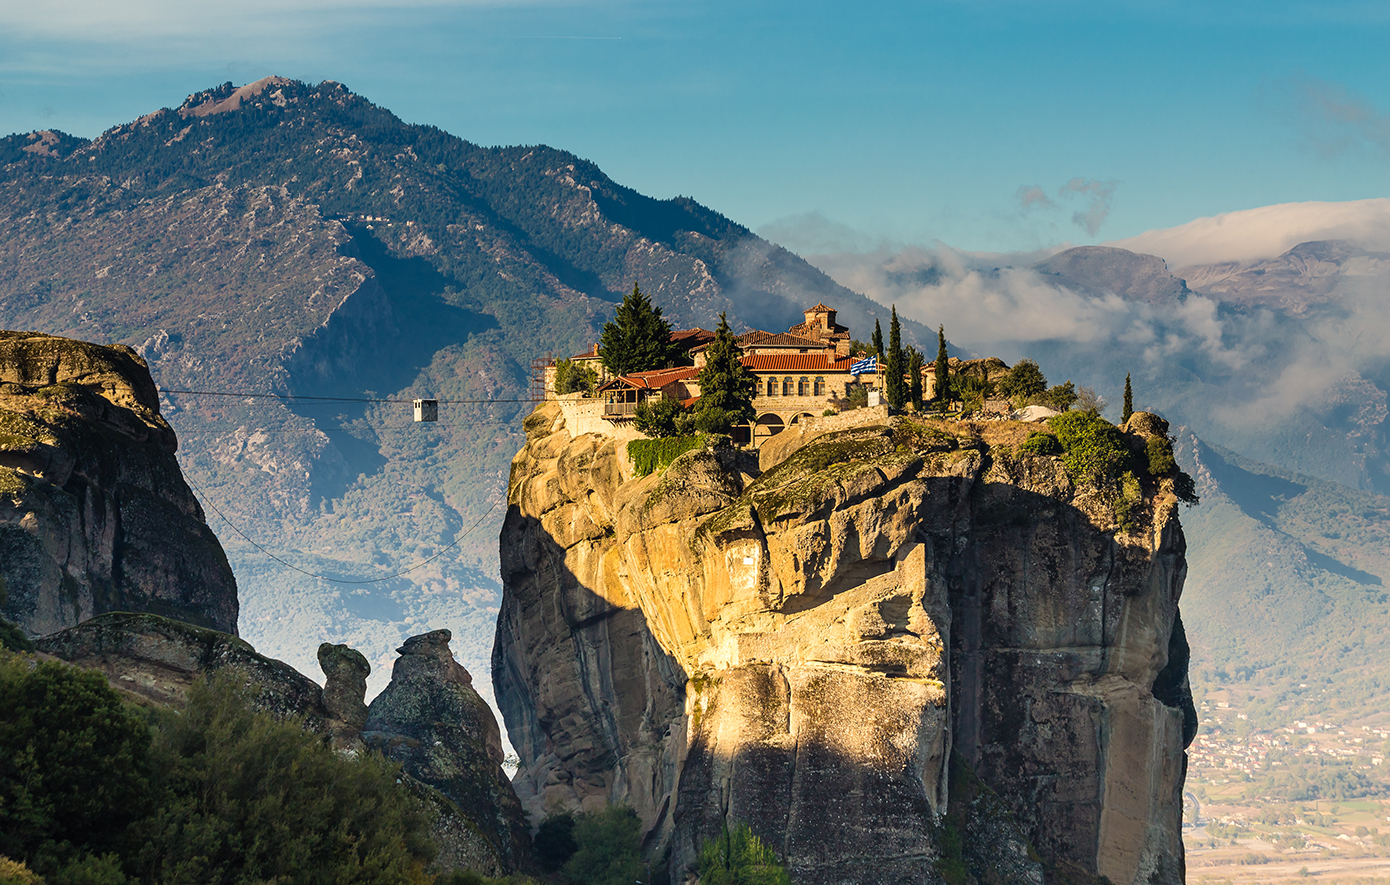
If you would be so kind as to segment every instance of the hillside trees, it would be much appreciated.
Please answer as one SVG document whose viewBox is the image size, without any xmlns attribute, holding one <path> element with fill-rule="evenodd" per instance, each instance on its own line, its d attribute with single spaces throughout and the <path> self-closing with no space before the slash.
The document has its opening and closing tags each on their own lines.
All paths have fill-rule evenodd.
<svg viewBox="0 0 1390 885">
<path fill-rule="evenodd" d="M 627 295 L 617 309 L 614 319 L 603 327 L 600 345 L 600 359 L 609 372 L 616 375 L 667 367 L 674 364 L 679 352 L 670 340 L 671 326 L 662 316 L 661 308 L 652 305 L 651 300 L 634 284 L 632 292 Z"/>
<path fill-rule="evenodd" d="M 1033 397 L 1043 393 L 1047 390 L 1047 380 L 1036 361 L 1029 359 L 1023 359 L 1016 363 L 998 383 L 997 388 L 1000 394 L 1021 406 L 1025 404 Z"/>
<path fill-rule="evenodd" d="M 138 716 L 126 710 L 103 676 L 52 661 L 33 664 L 30 658 L 0 654 L 0 795 L 0 854 L 28 864 L 33 871 L 46 877 L 125 846 L 125 829 L 153 807 L 150 785 L 152 771 L 150 731 Z"/>
<path fill-rule="evenodd" d="M 870 342 L 874 352 L 882 361 L 886 356 L 883 335 L 879 321 L 875 318 L 875 327 Z"/>
<path fill-rule="evenodd" d="M 320 736 L 251 708 L 249 696 L 231 674 L 192 687 L 184 712 L 158 711 L 142 714 L 126 707 L 101 674 L 62 664 L 0 653 L 0 821 L 0 852 L 54 883 L 200 882 L 240 885 L 273 881 L 373 885 L 425 883 L 424 866 L 434 854 L 425 807 L 399 783 L 399 766 L 370 753 L 354 759 L 337 755 Z"/>
<path fill-rule="evenodd" d="M 1130 373 L 1126 373 L 1122 410 L 1121 423 L 1127 422 L 1133 413 L 1133 399 Z"/>
<path fill-rule="evenodd" d="M 741 363 L 742 352 L 735 341 L 725 316 L 722 312 L 715 339 L 705 351 L 705 365 L 701 368 L 697 379 L 700 389 L 700 397 L 695 406 L 696 428 L 705 433 L 726 433 L 736 425 L 752 421 L 756 415 L 752 403 L 757 380 Z"/>
<path fill-rule="evenodd" d="M 914 410 L 920 413 L 924 409 L 923 397 L 924 393 L 922 381 L 923 357 L 921 351 L 915 348 L 909 348 L 908 367 L 908 399 L 912 403 Z"/>
</svg>

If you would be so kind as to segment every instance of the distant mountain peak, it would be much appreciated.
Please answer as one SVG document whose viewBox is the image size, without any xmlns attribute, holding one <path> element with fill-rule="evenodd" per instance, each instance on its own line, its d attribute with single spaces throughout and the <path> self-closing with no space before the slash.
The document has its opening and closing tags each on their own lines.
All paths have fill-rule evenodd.
<svg viewBox="0 0 1390 885">
<path fill-rule="evenodd" d="M 271 88 L 271 101 L 282 108 L 287 100 L 283 95 L 282 87 L 302 85 L 299 81 L 273 75 L 231 90 L 229 94 L 224 94 L 232 84 L 226 83 L 220 88 L 190 95 L 178 110 L 181 117 L 200 117 L 240 110 L 243 103 L 260 96 Z"/>
<path fill-rule="evenodd" d="M 1103 246 L 1083 246 L 1066 250 L 1033 266 L 1038 272 L 1058 277 L 1081 288 L 1117 294 L 1129 300 L 1152 304 L 1163 304 L 1181 300 L 1189 294 L 1187 284 L 1169 272 L 1167 263 L 1158 256 L 1136 253 L 1125 249 Z"/>
</svg>

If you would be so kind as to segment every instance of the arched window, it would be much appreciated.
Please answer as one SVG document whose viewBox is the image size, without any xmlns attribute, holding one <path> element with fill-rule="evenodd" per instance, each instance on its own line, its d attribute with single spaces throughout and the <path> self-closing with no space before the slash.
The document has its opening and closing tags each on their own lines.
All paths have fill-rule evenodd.
<svg viewBox="0 0 1390 885">
<path fill-rule="evenodd" d="M 778 395 L 778 380 L 774 377 L 769 377 L 766 382 L 766 395 L 770 397 L 774 397 Z"/>
<path fill-rule="evenodd" d="M 790 396 L 794 395 L 794 379 L 787 375 L 783 380 L 782 396 Z"/>
<path fill-rule="evenodd" d="M 802 376 L 798 382 L 797 395 L 804 397 L 810 395 L 809 384 L 809 380 L 806 376 Z"/>
<path fill-rule="evenodd" d="M 825 378 L 819 376 L 815 378 L 814 387 L 814 396 L 819 397 L 824 396 L 826 392 Z"/>
</svg>

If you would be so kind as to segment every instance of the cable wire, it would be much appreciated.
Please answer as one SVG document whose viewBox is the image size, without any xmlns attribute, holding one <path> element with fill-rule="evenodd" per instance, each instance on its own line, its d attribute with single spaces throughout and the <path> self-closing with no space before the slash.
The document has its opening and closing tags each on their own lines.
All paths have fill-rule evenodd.
<svg viewBox="0 0 1390 885">
<path fill-rule="evenodd" d="M 367 585 L 391 580 L 423 567 L 441 556 L 456 546 L 484 521 L 497 507 L 502 501 L 496 501 L 477 521 L 461 534 L 450 544 L 432 556 L 406 569 L 381 578 L 366 580 L 351 580 L 335 578 L 305 570 L 279 557 L 241 531 L 211 499 L 207 494 L 189 481 L 188 484 L 208 506 L 212 508 L 235 533 L 271 559 L 298 573 L 333 583 L 353 585 Z"/>
<path fill-rule="evenodd" d="M 336 397 L 249 392 L 207 391 L 157 388 L 160 394 L 177 395 L 213 396 L 235 398 L 256 398 L 286 400 L 300 400 L 333 403 L 370 403 L 413 404 L 413 399 Z M 476 398 L 474 399 L 439 399 L 433 401 L 442 404 L 534 403 L 533 399 Z"/>
</svg>

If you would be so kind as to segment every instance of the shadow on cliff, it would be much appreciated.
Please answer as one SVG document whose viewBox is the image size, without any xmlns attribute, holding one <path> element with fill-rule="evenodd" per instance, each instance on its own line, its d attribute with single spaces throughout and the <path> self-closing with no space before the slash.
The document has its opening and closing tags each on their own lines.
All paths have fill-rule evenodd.
<svg viewBox="0 0 1390 885">
<path fill-rule="evenodd" d="M 704 746 L 697 721 L 691 746 L 685 747 L 687 675 L 656 640 L 642 610 L 611 602 L 588 588 L 566 563 L 567 551 L 586 541 L 596 546 L 574 562 L 604 558 L 598 548 L 613 530 L 589 524 L 566 548 L 543 523 L 511 505 L 499 539 L 504 593 L 492 659 L 495 693 L 509 736 L 522 761 L 517 787 L 533 816 L 556 804 L 609 801 L 631 804 L 642 817 L 648 859 L 669 861 L 674 872 L 727 823 L 746 819 L 756 834 L 791 859 L 796 880 L 814 885 L 839 881 L 873 867 L 879 883 L 919 882 L 951 856 L 925 804 L 907 785 L 891 786 L 882 769 L 830 747 L 751 745 L 746 759 L 717 758 Z M 1104 787 L 1101 776 L 1109 715 L 1101 695 L 1069 690 L 1074 683 L 1105 674 L 1121 628 L 1122 609 L 1147 586 L 1150 554 L 1127 554 L 1072 504 L 1006 483 L 975 482 L 962 503 L 960 477 L 927 477 L 927 499 L 938 507 L 919 518 L 917 540 L 947 556 L 928 571 L 949 586 L 952 734 L 964 762 L 1008 806 L 1031 845 L 1043 855 L 1048 882 L 1097 881 L 1096 854 Z M 1139 692 L 1178 712 L 1183 746 L 1191 741 L 1197 723 L 1187 683 L 1187 643 L 1179 620 L 1171 631 L 1167 666 Z M 1008 859 L 983 830 L 971 836 L 975 862 L 955 850 L 967 868 Z M 793 779 L 814 771 L 825 789 L 793 800 Z M 1170 579 L 1184 569 L 1179 531 L 1171 563 L 1153 565 Z M 1182 881 L 1180 840 L 1175 858 L 1166 856 L 1162 882 Z M 1034 882 L 1029 876 L 990 874 L 981 866 L 981 881 Z M 1072 638 L 1041 646 L 1024 629 Z M 969 538 L 958 539 L 961 511 L 969 514 Z M 1105 575 L 1100 600 L 1093 599 L 1096 573 Z M 904 851 L 903 836 L 930 844 Z M 1076 624 L 1095 619 L 1093 638 Z M 1184 765 L 1179 754 L 1176 781 L 1179 797 Z M 879 815 L 892 817 L 893 824 L 875 827 Z"/>
<path fill-rule="evenodd" d="M 342 306 L 302 347 L 289 362 L 292 389 L 302 395 L 351 399 L 391 396 L 416 384 L 441 350 L 467 342 L 472 336 L 499 328 L 497 317 L 457 306 L 458 283 L 443 274 L 424 257 L 399 258 L 364 225 L 346 225 L 353 238 L 339 249 L 341 254 L 362 260 L 375 273 L 353 297 L 356 307 Z M 310 419 L 327 433 L 342 462 L 314 471 L 311 491 L 314 502 L 340 497 L 359 475 L 372 476 L 388 462 L 368 420 L 370 403 L 290 400 L 291 412 Z M 392 406 L 407 421 L 409 403 Z"/>
</svg>

